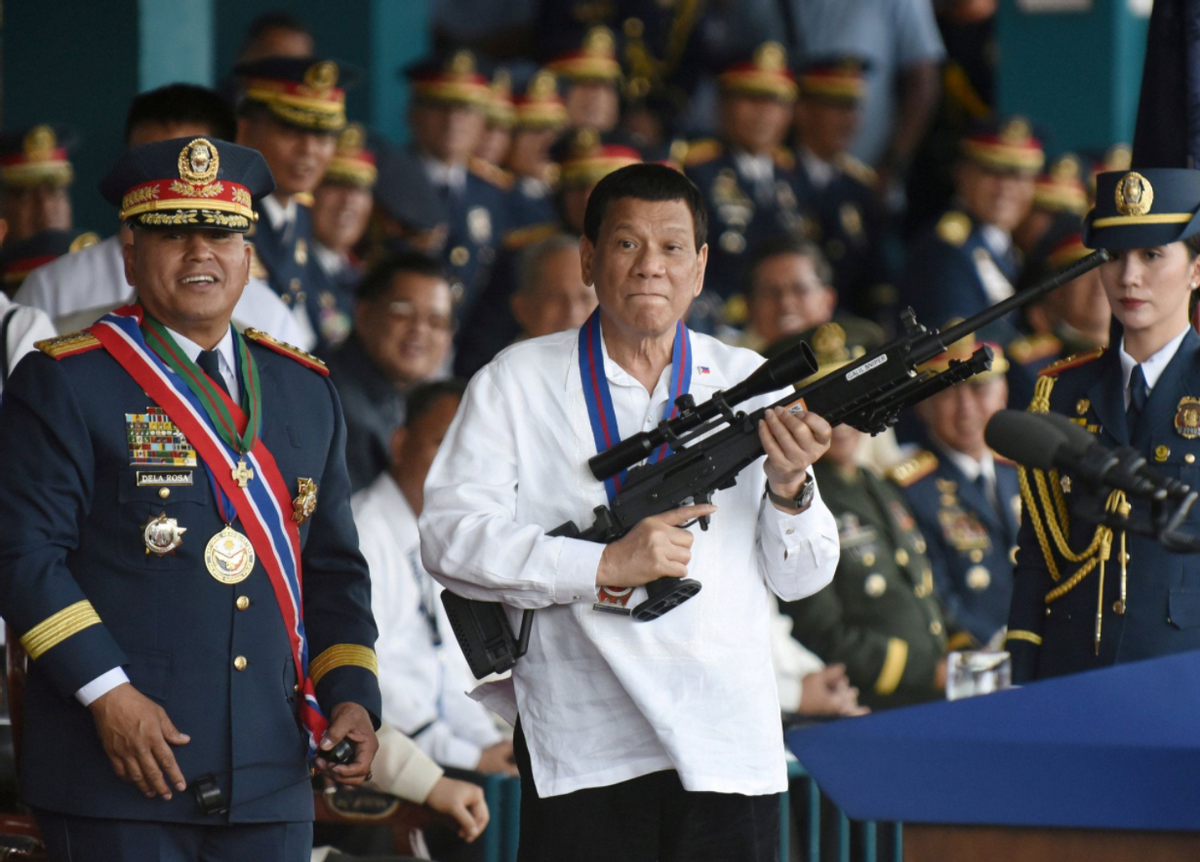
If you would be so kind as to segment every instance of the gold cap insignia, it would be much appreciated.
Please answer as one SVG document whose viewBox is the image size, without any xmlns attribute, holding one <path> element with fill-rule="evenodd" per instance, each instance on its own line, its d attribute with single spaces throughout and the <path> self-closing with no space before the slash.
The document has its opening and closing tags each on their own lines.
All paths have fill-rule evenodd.
<svg viewBox="0 0 1200 862">
<path fill-rule="evenodd" d="M 1195 439 L 1200 437 L 1200 399 L 1192 397 L 1184 397 L 1179 402 L 1174 422 L 1176 432 L 1181 436 L 1188 439 Z"/>
<path fill-rule="evenodd" d="M 557 89 L 557 83 L 555 75 L 548 70 L 541 70 L 535 74 L 530 83 L 527 90 L 527 95 L 532 98 L 546 98 L 556 93 Z"/>
<path fill-rule="evenodd" d="M 599 56 L 604 57 L 613 56 L 615 52 L 615 43 L 612 31 L 606 27 L 598 26 L 589 30 L 584 39 L 582 46 L 583 54 L 590 56 Z"/>
<path fill-rule="evenodd" d="M 1130 146 L 1126 144 L 1115 144 L 1106 151 L 1104 159 L 1105 168 L 1112 171 L 1121 170 L 1129 170 L 1132 164 L 1132 151 Z"/>
<path fill-rule="evenodd" d="M 35 158 L 46 158 L 55 147 L 57 143 L 56 135 L 50 126 L 42 124 L 33 127 L 23 140 L 23 147 L 26 155 Z"/>
<path fill-rule="evenodd" d="M 450 59 L 447 68 L 452 74 L 463 76 L 474 73 L 475 69 L 475 60 L 474 55 L 469 51 L 461 50 L 454 53 Z"/>
<path fill-rule="evenodd" d="M 338 137 L 337 148 L 338 155 L 352 156 L 360 154 L 365 142 L 365 133 L 363 127 L 357 123 L 352 123 L 347 125 Z"/>
<path fill-rule="evenodd" d="M 573 154 L 578 156 L 585 155 L 594 151 L 598 148 L 600 143 L 599 134 L 593 129 L 585 128 L 579 130 L 573 139 L 571 149 Z"/>
<path fill-rule="evenodd" d="M 337 65 L 332 61 L 321 61 L 311 66 L 305 71 L 304 84 L 311 89 L 318 90 L 328 90 L 337 85 L 339 71 Z"/>
<path fill-rule="evenodd" d="M 1117 209 L 1123 216 L 1140 216 L 1150 212 L 1154 197 L 1154 191 L 1152 185 L 1143 175 L 1131 171 L 1123 176 L 1117 183 L 1115 189 L 1115 201 Z"/>
<path fill-rule="evenodd" d="M 776 72 L 783 70 L 786 65 L 786 53 L 781 43 L 770 41 L 763 44 L 755 51 L 753 59 L 754 65 L 762 70 Z"/>
<path fill-rule="evenodd" d="M 1053 162 L 1049 170 L 1049 175 L 1055 180 L 1061 182 L 1067 182 L 1079 179 L 1081 175 L 1081 166 L 1077 157 L 1072 154 L 1064 154 Z"/>
<path fill-rule="evenodd" d="M 217 149 L 207 139 L 199 138 L 193 140 L 181 150 L 178 160 L 178 171 L 181 179 L 194 185 L 208 184 L 217 177 L 219 166 L 219 155 Z"/>
<path fill-rule="evenodd" d="M 507 98 L 511 97 L 512 85 L 511 76 L 507 69 L 498 69 L 494 74 L 489 88 L 496 97 Z"/>
<path fill-rule="evenodd" d="M 1014 117 L 1005 123 L 1001 130 L 1000 135 L 1001 139 L 1006 143 L 1011 144 L 1023 144 L 1029 141 L 1033 132 L 1028 121 L 1021 117 Z"/>
</svg>

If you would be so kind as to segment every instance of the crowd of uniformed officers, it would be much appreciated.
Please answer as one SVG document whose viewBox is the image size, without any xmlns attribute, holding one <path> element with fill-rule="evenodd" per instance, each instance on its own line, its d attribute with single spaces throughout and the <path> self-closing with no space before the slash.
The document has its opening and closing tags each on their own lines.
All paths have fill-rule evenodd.
<svg viewBox="0 0 1200 862">
<path fill-rule="evenodd" d="M 519 22 L 493 9 L 470 23 L 436 3 L 434 52 L 407 68 L 406 147 L 345 116 L 345 96 L 362 72 L 321 52 L 321 36 L 287 13 L 258 18 L 219 90 L 178 83 L 138 95 L 125 109 L 125 154 L 100 186 L 115 212 L 108 224 L 76 225 L 70 203 L 95 191 L 71 167 L 76 131 L 50 122 L 0 134 L 0 351 L 4 396 L 0 435 L 22 469 L 0 468 L 0 498 L 14 513 L 0 541 L 0 612 L 29 660 L 22 787 L 53 853 L 116 835 L 93 827 L 97 817 L 205 824 L 177 785 L 171 815 L 153 806 L 179 768 L 120 753 L 122 725 L 113 696 L 127 682 L 167 710 L 162 739 L 213 754 L 214 785 L 234 801 L 223 822 L 297 820 L 286 769 L 262 772 L 237 692 L 264 661 L 298 713 L 308 691 L 337 737 L 355 740 L 371 791 L 339 789 L 328 804 L 377 815 L 392 794 L 436 808 L 455 826 L 429 830 L 436 858 L 470 858 L 487 818 L 482 776 L 518 774 L 510 726 L 466 695 L 471 680 L 420 552 L 425 477 L 474 375 L 512 344 L 590 325 L 599 299 L 579 256 L 594 253 L 588 196 L 607 177 L 631 165 L 658 163 L 694 183 L 708 220 L 703 288 L 684 317 L 690 331 L 770 356 L 807 341 L 824 376 L 894 338 L 905 307 L 930 328 L 969 317 L 1103 246 L 1113 261 L 963 340 L 925 366 L 940 371 L 986 342 L 996 354 L 990 370 L 924 401 L 876 438 L 838 425 L 810 472 L 836 524 L 840 556 L 832 583 L 801 600 L 771 600 L 771 650 L 784 718 L 849 715 L 944 698 L 951 650 L 1009 649 L 1019 682 L 1200 646 L 1193 559 L 1074 520 L 1070 478 L 1027 471 L 989 449 L 983 430 L 1002 408 L 1065 412 L 1105 442 L 1140 447 L 1156 466 L 1195 484 L 1200 435 L 1199 347 L 1188 300 L 1200 281 L 1194 236 L 1200 189 L 1192 170 L 1139 169 L 1121 144 L 1077 155 L 1054 147 L 1054 130 L 993 111 L 992 3 L 889 0 L 867 3 L 661 3 L 535 2 Z M 231 426 L 235 481 L 259 434 L 274 460 L 251 459 L 263 482 L 280 474 L 283 521 L 294 520 L 308 588 L 295 658 L 284 640 L 260 643 L 238 623 L 286 609 L 287 573 L 232 596 L 215 649 L 232 663 L 206 682 L 205 654 L 163 647 L 203 623 L 146 572 L 239 583 L 233 545 L 201 545 L 216 526 L 244 523 L 256 497 L 226 488 L 187 426 L 134 374 L 145 394 L 121 375 L 140 360 L 146 368 L 201 369 L 213 388 L 179 389 L 179 402 Z M 151 253 L 164 238 L 224 231 L 242 235 L 246 286 L 207 345 L 153 296 Z M 70 766 L 123 784 L 96 804 L 56 786 L 54 770 Z M 130 319 L 145 359 L 127 358 L 92 326 L 102 317 L 114 334 Z M 316 836 L 349 852 L 378 852 L 360 829 Z M 226 859 L 201 833 L 172 839 L 175 860 L 201 846 Z M 80 553 L 109 554 L 112 579 L 95 581 Z M 174 690 L 217 683 L 231 688 L 215 703 Z M 266 526 L 243 547 L 286 556 Z M 319 759 L 329 785 L 363 782 Z"/>
</svg>

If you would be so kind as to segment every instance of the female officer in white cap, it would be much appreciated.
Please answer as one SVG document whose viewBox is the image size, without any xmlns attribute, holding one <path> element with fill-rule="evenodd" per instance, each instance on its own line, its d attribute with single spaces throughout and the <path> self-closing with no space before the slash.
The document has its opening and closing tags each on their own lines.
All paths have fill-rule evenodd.
<svg viewBox="0 0 1200 862">
<path fill-rule="evenodd" d="M 1041 371 L 1030 411 L 1065 413 L 1093 433 L 1103 446 L 1133 446 L 1159 472 L 1200 486 L 1200 338 L 1189 323 L 1190 300 L 1200 281 L 1200 171 L 1184 169 L 1147 169 L 1102 173 L 1097 180 L 1097 203 L 1084 221 L 1083 240 L 1088 247 L 1109 249 L 1113 258 L 1099 270 L 1116 322 L 1110 345 L 1059 361 Z M 1071 488 L 1069 478 L 1029 471 L 1022 477 L 1024 512 L 1007 638 L 1016 681 L 1027 681 L 1200 648 L 1200 555 L 1172 554 L 1152 539 L 1098 527 L 1076 515 L 1083 488 Z M 1102 501 L 1115 511 L 1132 504 L 1135 520 L 1144 502 L 1123 499 L 1118 491 Z"/>
</svg>

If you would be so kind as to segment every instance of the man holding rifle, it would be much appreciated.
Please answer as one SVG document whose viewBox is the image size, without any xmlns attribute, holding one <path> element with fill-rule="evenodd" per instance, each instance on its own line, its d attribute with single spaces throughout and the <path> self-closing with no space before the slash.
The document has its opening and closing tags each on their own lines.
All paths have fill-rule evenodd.
<svg viewBox="0 0 1200 862">
<path fill-rule="evenodd" d="M 810 595 L 829 583 L 838 560 L 837 529 L 808 469 L 829 448 L 831 426 L 815 413 L 770 411 L 757 429 L 764 451 L 763 472 L 748 470 L 709 504 L 691 505 L 645 519 L 621 539 L 606 545 L 545 534 L 566 519 L 587 524 L 591 510 L 612 500 L 624 475 L 598 482 L 587 469 L 587 458 L 671 415 L 676 396 L 690 392 L 698 404 L 749 375 L 762 362 L 757 355 L 687 330 L 680 321 L 704 285 L 706 215 L 696 186 L 669 168 L 646 164 L 623 168 L 601 181 L 589 200 L 581 249 L 582 279 L 595 286 L 600 308 L 581 329 L 522 342 L 504 352 L 475 377 L 429 475 L 421 524 L 423 560 L 433 576 L 459 595 L 538 610 L 528 651 L 510 680 L 482 687 L 487 704 L 517 725 L 516 752 L 522 775 L 521 860 L 775 860 L 778 852 L 778 793 L 787 787 L 768 641 L 768 587 L 786 601 Z M 629 616 L 652 580 L 687 576 L 701 582 L 704 591 L 659 619 L 642 623 Z M 778 392 L 741 405 L 751 411 L 783 396 Z M 713 516 L 707 532 L 690 526 L 701 516 Z M 666 447 L 654 450 L 651 462 L 670 456 Z"/>
</svg>

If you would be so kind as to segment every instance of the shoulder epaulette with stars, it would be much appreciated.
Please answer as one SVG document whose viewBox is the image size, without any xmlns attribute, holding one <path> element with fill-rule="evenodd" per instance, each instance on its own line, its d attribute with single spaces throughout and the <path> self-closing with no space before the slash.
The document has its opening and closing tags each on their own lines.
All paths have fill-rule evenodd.
<svg viewBox="0 0 1200 862">
<path fill-rule="evenodd" d="M 907 487 L 928 475 L 936 469 L 938 462 L 936 455 L 926 450 L 922 450 L 912 457 L 892 467 L 888 472 L 888 478 L 900 487 Z"/>
<path fill-rule="evenodd" d="M 1056 353 L 1062 349 L 1062 341 L 1050 333 L 1038 333 L 1014 339 L 1006 348 L 1006 352 L 1011 359 L 1022 365 L 1034 362 Z"/>
<path fill-rule="evenodd" d="M 329 370 L 324 362 L 320 359 L 295 346 L 279 341 L 269 334 L 255 328 L 248 328 L 243 332 L 244 337 L 275 352 L 293 359 L 315 371 L 323 376 L 329 376 Z"/>
<path fill-rule="evenodd" d="M 511 190 L 516 182 L 513 175 L 504 169 L 476 157 L 472 157 L 469 162 L 469 169 L 471 173 L 499 188 L 506 191 Z"/>
<path fill-rule="evenodd" d="M 1049 365 L 1039 371 L 1038 377 L 1051 377 L 1056 376 L 1063 371 L 1088 363 L 1097 359 L 1104 354 L 1104 348 L 1094 348 L 1094 349 L 1070 356 Z"/>
<path fill-rule="evenodd" d="M 957 247 L 962 246 L 970 236 L 972 229 L 972 224 L 970 218 L 962 212 L 953 210 L 944 214 L 937 223 L 936 232 L 939 239 L 948 244 Z"/>
<path fill-rule="evenodd" d="M 298 192 L 293 195 L 293 199 L 300 205 L 311 208 L 315 205 L 315 199 L 313 194 L 309 192 Z"/>
<path fill-rule="evenodd" d="M 843 153 L 835 158 L 835 164 L 846 174 L 857 180 L 862 184 L 873 188 L 878 180 L 878 173 L 869 166 L 849 154 Z"/>
<path fill-rule="evenodd" d="M 269 272 L 261 259 L 253 242 L 246 242 L 250 246 L 252 253 L 250 268 L 250 276 L 265 281 L 269 279 Z"/>
<path fill-rule="evenodd" d="M 688 145 L 687 151 L 684 163 L 686 167 L 694 167 L 713 160 L 721 155 L 724 151 L 723 145 L 717 139 L 701 139 Z"/>
<path fill-rule="evenodd" d="M 101 347 L 101 341 L 89 331 L 79 331 L 52 338 L 38 341 L 34 344 L 35 348 L 57 360 L 92 350 Z"/>
</svg>

